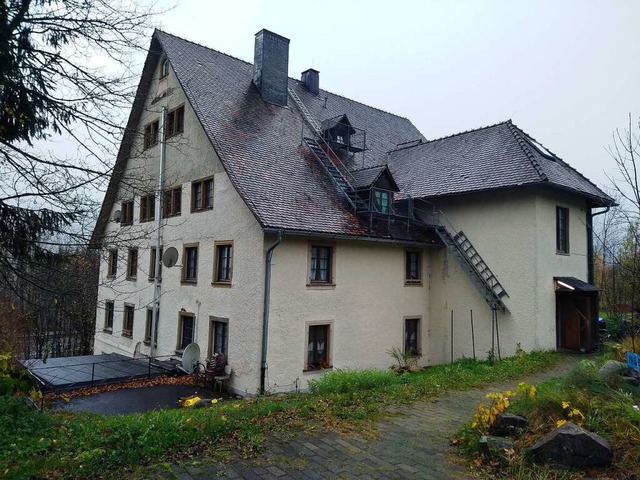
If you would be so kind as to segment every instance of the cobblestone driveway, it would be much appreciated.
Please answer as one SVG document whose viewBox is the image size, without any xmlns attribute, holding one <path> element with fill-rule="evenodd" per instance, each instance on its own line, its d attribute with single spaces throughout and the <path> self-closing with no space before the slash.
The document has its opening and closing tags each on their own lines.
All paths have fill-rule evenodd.
<svg viewBox="0 0 640 480">
<path fill-rule="evenodd" d="M 452 462 L 449 441 L 451 435 L 460 425 L 469 420 L 477 404 L 484 399 L 485 393 L 513 389 L 519 382 L 508 382 L 500 384 L 493 384 L 482 390 L 448 393 L 427 402 L 418 402 L 410 406 L 402 406 L 392 410 L 396 414 L 379 423 L 379 438 L 371 440 L 356 438 L 346 438 L 334 433 L 320 433 L 313 436 L 299 435 L 292 438 L 280 437 L 270 437 L 267 441 L 265 454 L 250 460 L 237 458 L 226 464 L 202 464 L 195 466 L 173 466 L 170 471 L 162 473 L 159 478 L 186 480 L 200 480 L 217 478 L 250 480 L 297 479 L 469 479 L 464 468 Z M 525 381 L 535 384 L 558 375 L 576 361 L 578 357 L 568 361 L 553 371 L 529 377 Z"/>
</svg>

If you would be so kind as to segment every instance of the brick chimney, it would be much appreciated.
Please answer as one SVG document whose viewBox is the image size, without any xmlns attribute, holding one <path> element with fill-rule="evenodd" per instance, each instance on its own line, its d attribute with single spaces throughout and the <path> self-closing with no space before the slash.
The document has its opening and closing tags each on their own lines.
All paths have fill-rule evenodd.
<svg viewBox="0 0 640 480">
<path fill-rule="evenodd" d="M 255 40 L 253 81 L 261 93 L 262 98 L 267 102 L 282 106 L 287 106 L 289 39 L 264 29 L 263 29 L 256 34 Z"/>
<path fill-rule="evenodd" d="M 319 94 L 319 73 L 321 72 L 311 68 L 301 73 L 301 80 L 305 88 L 311 93 L 317 95 Z"/>
</svg>

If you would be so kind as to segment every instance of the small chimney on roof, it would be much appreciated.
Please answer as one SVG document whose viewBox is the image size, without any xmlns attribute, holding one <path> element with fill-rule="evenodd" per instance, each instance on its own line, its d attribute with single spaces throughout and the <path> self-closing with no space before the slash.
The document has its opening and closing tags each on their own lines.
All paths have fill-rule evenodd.
<svg viewBox="0 0 640 480">
<path fill-rule="evenodd" d="M 286 38 L 262 28 L 255 36 L 254 65 L 253 81 L 261 93 L 262 98 L 267 102 L 282 106 L 287 106 L 288 76 L 288 67 L 289 45 L 290 40 Z"/>
<path fill-rule="evenodd" d="M 319 94 L 319 74 L 320 72 L 312 68 L 302 72 L 301 80 L 305 88 L 311 93 L 317 95 Z"/>
</svg>

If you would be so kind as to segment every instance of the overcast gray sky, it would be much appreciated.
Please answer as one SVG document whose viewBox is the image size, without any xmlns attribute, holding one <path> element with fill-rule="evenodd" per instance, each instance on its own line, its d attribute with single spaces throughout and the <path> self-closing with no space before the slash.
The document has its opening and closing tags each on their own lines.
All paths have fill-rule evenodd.
<svg viewBox="0 0 640 480">
<path fill-rule="evenodd" d="M 160 19 L 163 30 L 252 62 L 254 34 L 264 27 L 291 39 L 289 75 L 298 78 L 301 71 L 312 66 L 320 71 L 320 87 L 411 119 L 427 138 L 431 139 L 509 119 L 602 187 L 608 184 L 604 172 L 613 173 L 614 165 L 604 148 L 612 142 L 612 130 L 625 127 L 629 112 L 640 116 L 640 0 L 468 1 L 344 1 L 322 0 L 273 1 L 247 0 L 217 1 L 180 0 L 177 6 Z"/>
</svg>

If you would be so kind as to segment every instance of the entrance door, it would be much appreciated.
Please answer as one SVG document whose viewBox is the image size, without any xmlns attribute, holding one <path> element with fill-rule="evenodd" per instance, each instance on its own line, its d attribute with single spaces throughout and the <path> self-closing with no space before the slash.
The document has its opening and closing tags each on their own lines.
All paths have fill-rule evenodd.
<svg viewBox="0 0 640 480">
<path fill-rule="evenodd" d="M 556 296 L 558 337 L 558 347 L 562 349 L 567 349 L 585 351 L 589 351 L 595 348 L 596 338 L 594 334 L 594 325 L 596 325 L 593 309 L 594 303 L 594 295 L 589 293 L 579 292 L 581 293 L 557 292 Z"/>
</svg>

